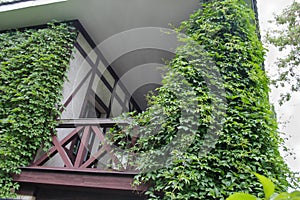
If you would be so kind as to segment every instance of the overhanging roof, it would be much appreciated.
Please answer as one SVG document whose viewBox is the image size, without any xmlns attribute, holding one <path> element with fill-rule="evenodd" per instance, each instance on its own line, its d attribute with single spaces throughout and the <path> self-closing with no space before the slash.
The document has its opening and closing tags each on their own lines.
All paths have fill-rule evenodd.
<svg viewBox="0 0 300 200">
<path fill-rule="evenodd" d="M 109 65 L 112 65 L 119 77 L 128 85 L 138 91 L 134 93 L 135 99 L 139 100 L 143 108 L 147 105 L 144 97 L 147 92 L 158 86 L 160 82 L 160 72 L 154 70 L 164 64 L 165 60 L 170 59 L 175 51 L 177 44 L 177 38 L 169 36 L 162 32 L 168 30 L 163 28 L 170 28 L 170 24 L 177 26 L 199 7 L 199 0 L 28 0 L 0 6 L 0 31 L 4 30 L 44 24 L 52 20 L 65 21 L 78 19 L 92 39 L 103 53 L 105 58 L 109 60 Z"/>
<path fill-rule="evenodd" d="M 12 29 L 29 26 L 44 24 L 52 20 L 69 20 L 78 19 L 80 21 L 96 43 L 99 43 L 112 35 L 116 34 L 129 29 L 144 27 L 161 27 L 170 28 L 169 24 L 172 24 L 176 26 L 182 21 L 188 18 L 191 13 L 198 8 L 198 0 L 32 0 L 23 2 L 5 5 L 0 6 L 0 30 Z"/>
</svg>

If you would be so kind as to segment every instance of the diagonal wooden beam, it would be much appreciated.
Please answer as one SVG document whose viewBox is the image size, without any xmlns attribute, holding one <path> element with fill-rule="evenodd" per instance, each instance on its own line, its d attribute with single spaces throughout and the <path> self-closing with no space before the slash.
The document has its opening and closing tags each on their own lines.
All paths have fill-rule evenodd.
<svg viewBox="0 0 300 200">
<path fill-rule="evenodd" d="M 56 147 L 52 147 L 51 149 L 50 147 L 50 150 L 41 156 L 38 160 L 34 162 L 31 166 L 37 166 L 42 165 L 49 160 L 51 156 L 53 156 L 56 152 L 57 154 L 57 150 Z M 75 129 L 63 139 L 60 143 L 61 146 L 63 146 L 72 140 L 75 135 L 85 127 L 78 127 Z"/>
<path fill-rule="evenodd" d="M 117 157 L 117 156 L 113 154 L 111 147 L 107 144 L 105 140 L 105 136 L 103 134 L 97 126 L 92 126 L 92 130 L 93 130 L 95 134 L 99 136 L 100 140 L 101 141 L 103 145 L 106 150 L 112 157 L 113 162 L 118 165 L 119 163 L 122 167 L 122 170 L 124 170 L 124 169 L 121 162 Z"/>
<path fill-rule="evenodd" d="M 90 167 L 90 165 L 94 163 L 96 159 L 98 159 L 99 156 L 104 152 L 105 152 L 105 148 L 103 147 L 101 147 L 99 151 L 95 154 L 90 157 L 84 164 L 80 166 L 81 169 Z"/>
<path fill-rule="evenodd" d="M 81 130 L 85 127 L 81 126 L 79 127 L 78 127 L 75 129 L 64 138 L 64 139 L 59 143 L 63 146 L 67 144 L 74 139 L 74 136 L 81 131 Z"/>
<path fill-rule="evenodd" d="M 53 143 L 58 152 L 62 159 L 64 163 L 67 168 L 73 168 L 73 165 L 70 159 L 65 151 L 59 142 L 57 138 L 57 136 L 53 135 L 52 138 Z"/>
<path fill-rule="evenodd" d="M 57 153 L 57 149 L 55 147 L 51 147 L 49 151 L 44 154 L 36 161 L 31 164 L 31 166 L 37 166 L 42 165 L 47 162 L 50 158 L 52 156 L 56 153 Z"/>
<path fill-rule="evenodd" d="M 79 148 L 76 158 L 74 166 L 75 168 L 79 168 L 79 167 L 83 162 L 85 155 L 87 151 L 87 148 L 88 140 L 90 136 L 90 127 L 88 126 L 86 127 L 85 127 L 82 138 L 81 139 L 80 147 Z"/>
</svg>

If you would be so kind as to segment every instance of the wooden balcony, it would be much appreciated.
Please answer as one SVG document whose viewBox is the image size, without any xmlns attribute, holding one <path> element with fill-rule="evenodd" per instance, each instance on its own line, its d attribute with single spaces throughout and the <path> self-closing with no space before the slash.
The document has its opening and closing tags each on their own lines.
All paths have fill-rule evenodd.
<svg viewBox="0 0 300 200">
<path fill-rule="evenodd" d="M 47 152 L 39 151 L 36 157 L 30 166 L 22 169 L 22 174 L 14 176 L 14 180 L 20 183 L 26 188 L 35 188 L 35 190 L 46 185 L 72 188 L 85 188 L 127 191 L 144 191 L 147 186 L 132 187 L 133 178 L 138 172 L 126 161 L 126 156 L 115 150 L 116 146 L 112 145 L 110 141 L 107 141 L 106 132 L 117 124 L 122 126 L 129 123 L 121 120 L 117 122 L 110 119 L 79 119 L 77 120 L 61 120 L 57 129 L 57 134 L 53 134 L 52 139 L 53 146 Z M 31 193 L 26 189 L 21 189 L 21 193 L 26 194 Z"/>
<path fill-rule="evenodd" d="M 52 136 L 53 147 L 47 152 L 38 152 L 35 160 L 31 165 L 31 167 L 45 166 L 48 167 L 55 167 L 73 170 L 74 169 L 85 169 L 89 168 L 111 171 L 134 171 L 133 168 L 126 163 L 126 159 L 121 155 L 116 155 L 115 146 L 109 144 L 110 142 L 106 140 L 106 132 L 116 124 L 116 122 L 110 119 L 80 119 L 76 120 L 65 120 L 61 121 L 57 129 L 57 134 Z M 125 122 L 118 122 L 119 125 L 129 123 L 124 121 Z"/>
</svg>

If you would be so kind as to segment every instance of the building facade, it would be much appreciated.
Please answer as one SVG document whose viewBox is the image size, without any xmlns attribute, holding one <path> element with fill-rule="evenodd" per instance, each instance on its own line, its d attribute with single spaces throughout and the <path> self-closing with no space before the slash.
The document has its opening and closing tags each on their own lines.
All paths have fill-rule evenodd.
<svg viewBox="0 0 300 200">
<path fill-rule="evenodd" d="M 200 7 L 198 0 L 145 0 L 139 1 L 131 0 L 127 1 L 121 0 L 16 0 L 18 1 L 0 1 L 0 30 L 4 31 L 28 27 L 39 28 L 53 19 L 72 23 L 78 31 L 78 35 L 74 47 L 73 55 L 70 59 L 70 67 L 67 73 L 68 81 L 64 82 L 62 104 L 64 105 L 57 129 L 57 133 L 52 136 L 53 146 L 46 153 L 42 150 L 38 151 L 30 166 L 22 168 L 22 174 L 14 176 L 14 180 L 20 183 L 21 187 L 18 193 L 32 199 L 145 199 L 142 193 L 146 190 L 147 186 L 132 187 L 133 176 L 138 173 L 126 160 L 126 156 L 113 153 L 114 146 L 107 141 L 105 136 L 108 130 L 117 123 L 113 118 L 129 111 L 141 112 L 147 108 L 147 100 L 145 96 L 151 91 L 160 86 L 163 72 L 160 68 L 175 55 L 176 47 L 180 44 L 175 33 L 171 30 L 170 25 L 178 26 L 181 21 L 188 19 L 189 15 Z M 249 5 L 255 9 L 255 1 L 248 1 Z M 125 121 L 118 121 L 119 125 L 131 122 Z M 129 138 L 134 146 L 134 138 Z"/>
</svg>

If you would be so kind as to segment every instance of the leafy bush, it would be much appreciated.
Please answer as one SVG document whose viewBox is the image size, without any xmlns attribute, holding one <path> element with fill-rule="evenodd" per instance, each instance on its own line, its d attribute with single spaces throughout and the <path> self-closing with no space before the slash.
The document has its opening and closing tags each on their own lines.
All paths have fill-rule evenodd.
<svg viewBox="0 0 300 200">
<path fill-rule="evenodd" d="M 277 47 L 279 51 L 284 51 L 286 55 L 285 57 L 280 56 L 275 64 L 277 65 L 276 72 L 273 82 L 276 87 L 288 88 L 288 90 L 282 89 L 281 97 L 279 103 L 282 104 L 286 101 L 290 100 L 292 92 L 297 92 L 300 88 L 300 77 L 299 73 L 300 61 L 300 22 L 299 18 L 300 14 L 300 2 L 294 1 L 293 3 L 283 10 L 283 12 L 275 16 L 274 25 L 274 30 L 269 30 L 267 36 L 267 41 L 271 44 Z"/>
<path fill-rule="evenodd" d="M 242 0 L 215 0 L 203 4 L 201 9 L 191 15 L 188 21 L 183 22 L 179 31 L 184 31 L 188 36 L 183 40 L 187 43 L 178 48 L 176 56 L 167 66 L 168 71 L 164 78 L 162 87 L 158 89 L 158 95 L 150 97 L 148 111 L 133 117 L 133 125 L 126 130 L 128 135 L 135 131 L 135 127 L 139 125 L 139 139 L 136 146 L 127 155 L 133 155 L 131 160 L 141 172 L 135 179 L 135 184 L 148 183 L 150 187 L 146 193 L 150 199 L 190 199 L 223 200 L 235 191 L 250 192 L 261 198 L 264 194 L 254 176 L 248 172 L 255 171 L 266 175 L 278 185 L 278 192 L 287 190 L 290 185 L 288 179 L 292 180 L 293 186 L 294 175 L 289 169 L 282 158 L 278 149 L 282 142 L 278 132 L 276 118 L 268 97 L 269 87 L 269 81 L 263 69 L 264 55 L 264 49 L 260 40 L 258 39 L 254 13 Z M 210 91 L 218 90 L 217 95 Z M 185 113 L 192 114 L 182 117 Z"/>
<path fill-rule="evenodd" d="M 23 31 L 13 31 L 5 32 L 0 34 L 0 132 L 0 198 L 11 196 L 14 189 L 18 189 L 18 184 L 13 182 L 11 175 L 20 173 L 20 167 L 27 166 L 32 159 L 37 150 L 44 144 L 49 144 L 51 136 L 57 124 L 56 119 L 60 115 L 59 111 L 62 87 L 72 51 L 75 38 L 77 34 L 75 30 L 71 26 L 64 24 L 55 25 L 51 24 L 47 28 L 39 29 L 27 29 Z"/>
</svg>

